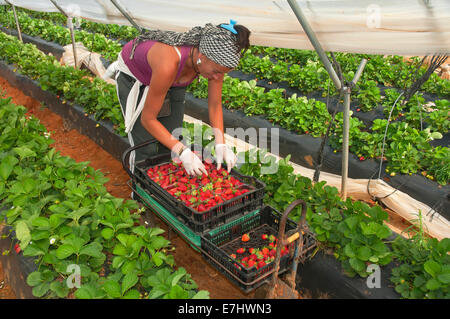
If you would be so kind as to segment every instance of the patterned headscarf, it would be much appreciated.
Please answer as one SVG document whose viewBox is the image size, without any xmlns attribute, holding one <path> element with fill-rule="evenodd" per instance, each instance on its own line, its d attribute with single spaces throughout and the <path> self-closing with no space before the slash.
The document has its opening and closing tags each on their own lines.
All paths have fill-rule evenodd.
<svg viewBox="0 0 450 319">
<path fill-rule="evenodd" d="M 180 32 L 156 30 L 148 31 L 136 38 L 133 43 L 130 59 L 132 59 L 134 54 L 135 49 L 139 43 L 148 40 L 152 40 L 164 43 L 173 46 L 198 46 L 201 53 L 217 64 L 230 68 L 236 68 L 239 63 L 241 55 L 237 42 L 237 36 L 231 32 L 219 26 L 215 26 L 209 23 L 203 27 L 197 26 L 186 32 Z"/>
</svg>

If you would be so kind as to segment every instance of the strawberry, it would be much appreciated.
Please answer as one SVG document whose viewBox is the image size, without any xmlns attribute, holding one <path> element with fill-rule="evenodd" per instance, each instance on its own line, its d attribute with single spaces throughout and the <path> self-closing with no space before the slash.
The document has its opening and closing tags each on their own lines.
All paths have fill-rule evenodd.
<svg viewBox="0 0 450 319">
<path fill-rule="evenodd" d="M 260 251 L 264 254 L 262 255 L 267 255 L 269 253 L 269 249 L 266 247 L 265 247 Z"/>
<path fill-rule="evenodd" d="M 266 240 L 268 238 L 267 234 L 263 234 L 262 237 L 263 240 Z"/>
<path fill-rule="evenodd" d="M 234 259 L 236 259 L 236 255 L 235 254 L 231 254 L 230 257 Z"/>
<path fill-rule="evenodd" d="M 275 257 L 276 255 L 276 251 L 277 250 L 273 249 L 269 252 L 269 256 L 271 257 Z"/>
<path fill-rule="evenodd" d="M 250 240 L 250 238 L 248 234 L 244 234 L 244 236 L 243 234 L 241 240 L 244 242 L 246 242 Z"/>
<path fill-rule="evenodd" d="M 252 254 L 248 257 L 254 261 L 257 261 L 258 258 L 256 254 Z"/>
<path fill-rule="evenodd" d="M 16 243 L 14 247 L 15 250 L 17 254 L 19 254 L 21 250 L 20 246 L 18 246 L 20 245 Z"/>
<path fill-rule="evenodd" d="M 249 253 L 252 254 L 255 252 L 255 248 L 249 248 Z"/>
<path fill-rule="evenodd" d="M 257 269 L 259 269 L 265 266 L 267 264 L 263 261 L 259 261 L 257 264 Z"/>
<path fill-rule="evenodd" d="M 242 258 L 241 262 L 246 263 L 248 262 L 249 258 L 249 256 Z"/>
<path fill-rule="evenodd" d="M 250 268 L 254 266 L 255 265 L 255 261 L 253 259 L 249 259 L 247 263 L 248 264 L 248 268 Z"/>
<path fill-rule="evenodd" d="M 245 248 L 239 248 L 239 250 L 238 248 L 236 252 L 239 254 L 243 254 L 245 252 Z"/>
<path fill-rule="evenodd" d="M 275 241 L 276 237 L 274 235 L 270 235 L 269 237 L 269 241 L 272 243 Z"/>
</svg>

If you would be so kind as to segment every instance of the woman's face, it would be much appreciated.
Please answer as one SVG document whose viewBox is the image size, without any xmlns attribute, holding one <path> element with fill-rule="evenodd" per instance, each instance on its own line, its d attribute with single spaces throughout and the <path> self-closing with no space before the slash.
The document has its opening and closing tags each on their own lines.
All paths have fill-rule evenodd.
<svg viewBox="0 0 450 319">
<path fill-rule="evenodd" d="M 198 70 L 202 76 L 210 80 L 216 80 L 221 78 L 225 74 L 231 71 L 233 69 L 218 64 L 214 62 L 201 53 L 199 53 L 199 57 L 201 61 L 201 63 L 197 65 Z"/>
</svg>

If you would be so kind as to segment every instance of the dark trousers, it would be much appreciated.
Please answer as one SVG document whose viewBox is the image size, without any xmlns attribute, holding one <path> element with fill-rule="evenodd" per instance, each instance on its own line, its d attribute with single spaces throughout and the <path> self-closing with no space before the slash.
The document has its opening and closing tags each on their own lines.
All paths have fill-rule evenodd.
<svg viewBox="0 0 450 319">
<path fill-rule="evenodd" d="M 158 119 L 165 128 L 171 133 L 174 129 L 182 127 L 184 114 L 185 102 L 185 87 L 171 87 L 168 92 L 166 97 L 168 97 L 170 101 L 170 114 L 166 116 L 158 116 Z M 119 101 L 124 114 L 125 112 L 128 95 L 135 82 L 135 79 L 122 72 L 120 72 L 117 78 L 117 88 Z M 158 143 L 153 143 L 136 150 L 135 161 L 139 161 L 161 153 L 170 152 L 169 149 Z M 151 140 L 157 141 L 141 124 L 141 115 L 139 115 L 130 133 L 133 139 L 135 145 Z M 139 104 L 146 86 L 142 85 L 140 88 L 137 105 Z"/>
</svg>

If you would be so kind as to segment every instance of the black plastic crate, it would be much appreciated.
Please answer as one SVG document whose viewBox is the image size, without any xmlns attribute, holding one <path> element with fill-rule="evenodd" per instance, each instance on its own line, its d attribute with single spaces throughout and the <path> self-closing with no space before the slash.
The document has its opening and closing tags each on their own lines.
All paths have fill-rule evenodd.
<svg viewBox="0 0 450 319">
<path fill-rule="evenodd" d="M 241 266 L 230 256 L 230 252 L 237 247 L 236 244 L 243 245 L 240 239 L 244 233 L 254 234 L 259 235 L 261 229 L 268 231 L 276 237 L 278 236 L 278 229 L 282 214 L 270 206 L 264 206 L 261 209 L 246 215 L 232 222 L 206 233 L 201 236 L 201 249 L 208 254 L 202 254 L 207 261 L 226 276 L 243 291 L 247 293 L 257 288 L 270 280 L 272 275 L 263 276 L 274 269 L 275 263 L 274 261 L 258 269 L 256 267 L 248 268 Z M 297 241 L 288 245 L 289 249 L 289 253 L 281 258 L 279 272 L 280 274 L 289 269 L 293 261 L 293 254 Z M 315 244 L 315 239 L 306 231 L 303 236 L 304 249 L 307 250 Z M 298 224 L 287 218 L 285 232 L 296 229 Z M 218 263 L 227 269 L 227 271 L 217 264 Z M 309 250 L 306 257 L 313 252 Z M 239 280 L 234 277 L 235 275 Z"/>
<path fill-rule="evenodd" d="M 246 193 L 242 194 L 213 207 L 207 211 L 199 212 L 180 201 L 171 195 L 157 183 L 147 176 L 147 170 L 153 166 L 166 164 L 171 161 L 171 153 L 156 156 L 136 163 L 134 174 L 137 179 L 147 191 L 151 194 L 167 209 L 171 212 L 176 214 L 179 218 L 196 232 L 203 233 L 242 215 L 262 206 L 263 203 L 265 184 L 254 177 L 242 175 L 232 168 L 230 174 L 251 189 Z"/>
</svg>

